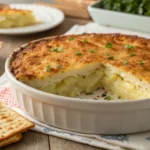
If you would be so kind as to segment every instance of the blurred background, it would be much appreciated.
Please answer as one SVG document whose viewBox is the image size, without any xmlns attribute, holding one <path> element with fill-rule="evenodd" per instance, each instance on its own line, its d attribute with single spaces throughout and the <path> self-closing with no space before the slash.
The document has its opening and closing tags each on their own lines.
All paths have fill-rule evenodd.
<svg viewBox="0 0 150 150">
<path fill-rule="evenodd" d="M 36 0 L 0 0 L 0 3 L 32 3 L 38 1 Z M 53 2 L 53 0 L 42 0 L 42 2 Z M 62 0 L 62 1 L 63 1 L 64 0 Z"/>
<path fill-rule="evenodd" d="M 84 18 L 88 18 L 88 19 L 90 18 L 89 14 L 87 10 L 87 7 L 97 1 L 98 0 L 41 0 L 43 1 L 37 0 L 0 0 L 0 4 L 1 4 L 5 3 L 3 4 L 19 3 L 37 3 L 35 4 L 45 5 L 57 8 L 63 11 L 66 16 L 70 16 Z M 80 11 L 76 11 L 78 10 L 80 9 Z"/>
</svg>

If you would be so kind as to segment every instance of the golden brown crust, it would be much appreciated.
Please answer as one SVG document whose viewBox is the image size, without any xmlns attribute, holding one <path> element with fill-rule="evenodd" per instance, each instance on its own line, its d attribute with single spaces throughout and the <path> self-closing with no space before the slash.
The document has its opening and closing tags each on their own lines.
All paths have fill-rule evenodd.
<svg viewBox="0 0 150 150">
<path fill-rule="evenodd" d="M 25 14 L 32 13 L 32 11 L 28 10 L 16 9 L 8 7 L 1 7 L 0 10 L 0 15 L 9 15 L 18 13 L 21 14 Z"/>
<path fill-rule="evenodd" d="M 13 59 L 12 63 L 10 67 L 12 72 L 17 79 L 28 78 L 26 79 L 43 78 L 46 76 L 50 76 L 54 75 L 58 72 L 67 70 L 76 67 L 82 68 L 82 65 L 88 64 L 94 62 L 98 62 L 107 63 L 111 65 L 119 68 L 126 72 L 129 72 L 139 78 L 145 80 L 150 83 L 150 39 L 147 39 L 135 36 L 116 34 L 84 34 L 80 35 L 75 35 L 59 36 L 38 41 L 29 43 L 27 47 L 21 49 L 20 52 L 14 53 Z M 107 48 L 105 44 L 110 43 L 112 44 L 112 48 Z M 46 71 L 46 66 L 50 66 L 50 71 Z M 81 52 L 83 54 L 74 54 L 77 52 Z M 61 69 L 57 66 L 61 65 Z M 94 53 L 90 52 L 92 49 Z M 113 58 L 110 57 L 113 56 Z"/>
</svg>

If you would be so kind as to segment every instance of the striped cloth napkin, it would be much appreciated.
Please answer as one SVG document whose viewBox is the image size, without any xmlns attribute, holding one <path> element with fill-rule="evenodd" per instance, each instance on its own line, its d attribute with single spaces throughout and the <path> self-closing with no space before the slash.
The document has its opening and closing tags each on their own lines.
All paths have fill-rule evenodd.
<svg viewBox="0 0 150 150">
<path fill-rule="evenodd" d="M 40 122 L 30 117 L 21 110 L 18 105 L 13 98 L 13 96 L 11 92 L 11 89 L 7 80 L 7 78 L 5 74 L 0 77 L 0 101 L 3 101 L 2 102 L 16 111 L 36 124 L 35 128 L 32 129 L 32 130 L 46 134 L 56 136 L 62 138 L 67 139 L 81 143 L 87 144 L 88 145 L 95 146 L 100 148 L 104 148 L 110 150 L 123 150 L 127 149 L 142 150 L 150 150 L 150 131 L 135 134 L 123 135 L 96 135 L 82 134 L 63 130 L 52 127 Z M 66 34 L 78 34 L 87 32 L 88 33 L 116 33 L 131 34 L 138 35 L 143 37 L 150 38 L 150 35 L 143 33 L 139 33 L 131 31 L 121 30 L 123 29 L 117 29 L 109 27 L 104 26 L 100 26 L 94 23 L 90 23 L 88 24 L 83 26 L 77 25 L 73 26 Z"/>
</svg>

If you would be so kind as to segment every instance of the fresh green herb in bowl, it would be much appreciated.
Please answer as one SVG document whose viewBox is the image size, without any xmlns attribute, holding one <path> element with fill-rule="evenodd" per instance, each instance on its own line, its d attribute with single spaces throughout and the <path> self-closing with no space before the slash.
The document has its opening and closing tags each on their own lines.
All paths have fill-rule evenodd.
<svg viewBox="0 0 150 150">
<path fill-rule="evenodd" d="M 99 7 L 104 9 L 116 11 L 122 12 L 135 14 L 147 16 L 150 16 L 150 0 L 101 0 L 99 4 Z"/>
</svg>

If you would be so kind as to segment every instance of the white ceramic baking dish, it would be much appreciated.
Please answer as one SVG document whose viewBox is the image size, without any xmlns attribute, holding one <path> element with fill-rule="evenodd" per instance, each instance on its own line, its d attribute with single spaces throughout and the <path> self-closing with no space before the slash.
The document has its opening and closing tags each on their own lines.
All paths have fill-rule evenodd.
<svg viewBox="0 0 150 150">
<path fill-rule="evenodd" d="M 115 100 L 111 101 L 99 100 L 91 100 L 75 98 L 71 98 L 47 93 L 33 88 L 17 80 L 16 79 L 11 72 L 9 67 L 13 56 L 12 54 L 6 61 L 5 70 L 12 88 L 14 98 L 18 103 L 21 109 L 25 112 L 30 116 L 40 121 L 53 126 L 67 130 L 79 132 L 83 133 L 104 134 L 116 134 L 131 133 L 143 131 L 150 129 L 150 99 L 136 100 Z M 21 47 L 25 47 L 29 44 L 27 44 Z M 19 47 L 16 51 L 20 51 Z"/>
<path fill-rule="evenodd" d="M 148 33 L 150 33 L 150 17 L 146 16 L 139 15 L 127 13 L 120 12 L 99 8 L 99 3 L 100 5 L 101 1 L 99 1 L 95 3 L 89 6 L 88 5 L 88 10 L 90 14 L 90 15 L 95 22 L 99 24 L 111 26 L 122 28 L 124 28 L 134 30 L 140 31 Z"/>
</svg>

